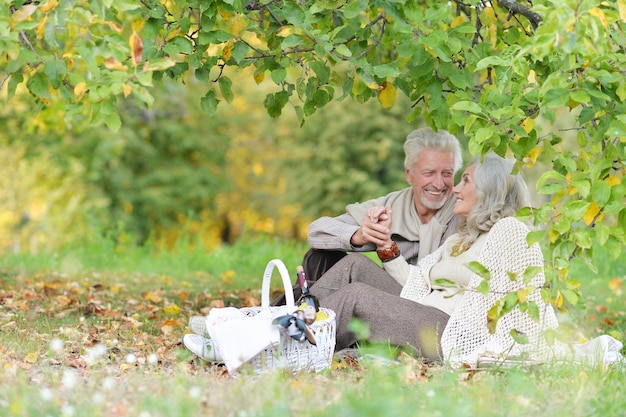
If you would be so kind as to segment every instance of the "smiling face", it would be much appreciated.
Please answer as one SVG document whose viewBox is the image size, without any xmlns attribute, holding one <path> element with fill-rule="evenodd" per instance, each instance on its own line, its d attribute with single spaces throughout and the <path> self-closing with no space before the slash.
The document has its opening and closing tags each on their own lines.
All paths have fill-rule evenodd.
<svg viewBox="0 0 626 417">
<path fill-rule="evenodd" d="M 405 169 L 405 173 L 407 181 L 412 186 L 416 208 L 420 216 L 427 218 L 432 217 L 448 200 L 451 196 L 454 178 L 454 154 L 450 152 L 430 149 L 424 149 L 418 156 L 411 169 Z"/>
<path fill-rule="evenodd" d="M 478 199 L 475 188 L 474 174 L 476 169 L 476 165 L 471 165 L 464 172 L 459 183 L 454 188 L 454 192 L 456 196 L 456 200 L 454 208 L 454 213 L 463 217 L 467 217 L 474 206 L 477 203 Z"/>
</svg>

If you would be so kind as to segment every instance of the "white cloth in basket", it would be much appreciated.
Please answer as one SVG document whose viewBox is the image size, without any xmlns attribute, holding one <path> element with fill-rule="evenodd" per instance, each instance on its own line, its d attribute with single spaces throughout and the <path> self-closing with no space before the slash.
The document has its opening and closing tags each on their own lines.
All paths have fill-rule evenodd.
<svg viewBox="0 0 626 417">
<path fill-rule="evenodd" d="M 254 316 L 248 316 L 235 307 L 213 308 L 207 316 L 206 323 L 208 332 L 221 355 L 230 374 L 235 372 L 245 363 L 267 348 L 278 345 L 280 341 L 280 333 L 278 327 L 272 324 L 273 316 L 270 310 L 262 311 Z"/>
</svg>

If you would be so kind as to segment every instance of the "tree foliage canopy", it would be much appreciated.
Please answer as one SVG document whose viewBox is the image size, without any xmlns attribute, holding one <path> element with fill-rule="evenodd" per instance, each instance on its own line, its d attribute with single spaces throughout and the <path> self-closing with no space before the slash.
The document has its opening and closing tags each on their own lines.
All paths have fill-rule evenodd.
<svg viewBox="0 0 626 417">
<path fill-rule="evenodd" d="M 509 153 L 518 161 L 518 168 L 540 164 L 547 168 L 535 186 L 548 202 L 527 214 L 548 227 L 531 235 L 531 240 L 544 240 L 551 262 L 548 269 L 553 280 L 562 282 L 556 299 L 576 302 L 576 284 L 567 282 L 567 271 L 572 259 L 587 259 L 595 244 L 605 246 L 617 257 L 626 239 L 625 185 L 623 180 L 626 136 L 626 0 L 581 0 L 518 2 L 511 0 L 488 1 L 338 0 L 143 0 L 98 0 L 87 2 L 8 0 L 0 9 L 0 86 L 6 88 L 8 100 L 27 90 L 42 118 L 53 101 L 65 103 L 65 123 L 104 123 L 113 131 L 122 127 L 117 104 L 132 97 L 145 108 L 153 105 L 152 85 L 164 77 L 183 81 L 192 76 L 205 85 L 200 105 L 208 115 L 233 99 L 232 73 L 248 67 L 256 83 L 273 86 L 263 92 L 266 111 L 276 118 L 287 108 L 293 108 L 301 123 L 332 100 L 378 101 L 383 109 L 394 107 L 398 93 L 407 97 L 411 104 L 405 113 L 408 122 L 423 116 L 430 126 L 469 137 L 469 151 L 476 156 L 492 150 L 502 155 Z"/>
</svg>

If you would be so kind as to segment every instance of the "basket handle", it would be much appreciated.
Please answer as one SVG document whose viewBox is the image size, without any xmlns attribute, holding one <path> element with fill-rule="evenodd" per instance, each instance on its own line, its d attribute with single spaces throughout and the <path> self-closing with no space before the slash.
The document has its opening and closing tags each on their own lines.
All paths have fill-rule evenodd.
<svg viewBox="0 0 626 417">
<path fill-rule="evenodd" d="M 263 278 L 262 287 L 262 294 L 261 307 L 266 308 L 270 306 L 270 283 L 274 268 L 278 269 L 281 276 L 285 292 L 286 300 L 286 306 L 292 309 L 295 308 L 295 304 L 292 286 L 289 274 L 287 269 L 283 262 L 279 259 L 274 259 L 269 261 L 266 267 Z"/>
</svg>

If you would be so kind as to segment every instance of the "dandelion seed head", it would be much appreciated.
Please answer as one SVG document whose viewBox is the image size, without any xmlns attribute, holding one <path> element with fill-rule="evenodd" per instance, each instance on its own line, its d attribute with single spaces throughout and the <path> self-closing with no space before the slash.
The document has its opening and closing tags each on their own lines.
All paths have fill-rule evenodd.
<svg viewBox="0 0 626 417">
<path fill-rule="evenodd" d="M 101 404 L 104 403 L 105 399 L 105 395 L 101 392 L 97 392 L 93 394 L 92 399 L 93 403 L 97 404 Z"/>
<path fill-rule="evenodd" d="M 68 404 L 62 407 L 62 415 L 64 416 L 71 417 L 75 415 L 76 414 L 75 409 L 72 405 Z"/>
<path fill-rule="evenodd" d="M 71 370 L 72 369 L 68 369 L 63 372 L 62 383 L 63 387 L 68 390 L 71 390 L 76 386 L 77 382 L 77 377 L 75 371 Z"/>
<path fill-rule="evenodd" d="M 96 362 L 107 353 L 107 347 L 103 343 L 99 343 L 94 346 L 90 348 L 86 349 L 85 358 L 86 362 L 91 365 Z"/>
<path fill-rule="evenodd" d="M 54 338 L 50 343 L 50 349 L 54 352 L 59 352 L 63 350 L 64 345 L 63 341 L 57 338 Z"/>
<path fill-rule="evenodd" d="M 115 385 L 116 383 L 114 378 L 109 376 L 109 377 L 104 378 L 102 382 L 102 386 L 103 390 L 107 391 L 112 389 Z"/>
<path fill-rule="evenodd" d="M 52 391 L 48 388 L 42 388 L 40 392 L 40 397 L 44 400 L 48 401 L 53 399 L 53 395 Z"/>
<path fill-rule="evenodd" d="M 201 394 L 201 390 L 200 388 L 196 386 L 192 386 L 189 390 L 189 395 L 193 398 L 199 398 Z"/>
</svg>

